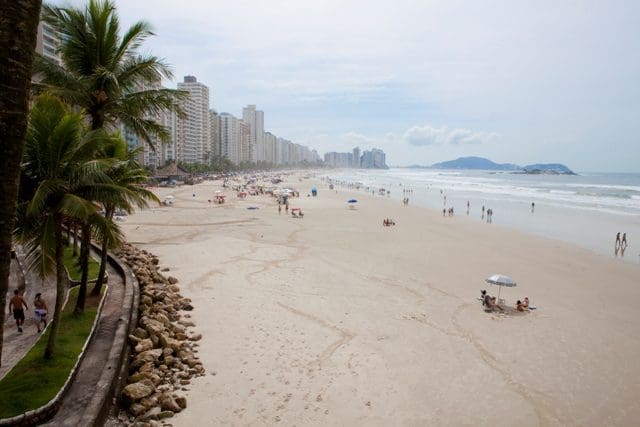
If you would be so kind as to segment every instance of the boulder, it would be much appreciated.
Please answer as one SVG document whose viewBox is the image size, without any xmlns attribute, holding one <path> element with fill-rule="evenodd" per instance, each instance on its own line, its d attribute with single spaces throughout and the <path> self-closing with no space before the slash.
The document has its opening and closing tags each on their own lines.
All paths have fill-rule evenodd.
<svg viewBox="0 0 640 427">
<path fill-rule="evenodd" d="M 154 387 L 145 382 L 137 382 L 125 386 L 122 393 L 129 399 L 132 401 L 136 401 L 141 399 L 150 395 L 154 392 Z"/>
<path fill-rule="evenodd" d="M 154 345 L 153 344 L 152 340 L 147 338 L 142 340 L 136 345 L 134 349 L 136 353 L 141 353 L 152 349 Z"/>
<path fill-rule="evenodd" d="M 162 399 L 160 399 L 160 406 L 162 410 L 168 410 L 176 413 L 181 411 L 182 409 L 171 396 L 169 396 Z"/>
<path fill-rule="evenodd" d="M 187 402 L 186 397 L 182 396 L 177 396 L 174 398 L 177 404 L 183 409 L 185 409 L 187 406 Z"/>
<path fill-rule="evenodd" d="M 172 276 L 169 276 L 167 279 L 170 284 L 173 285 L 177 283 L 178 283 L 178 279 Z"/>
</svg>

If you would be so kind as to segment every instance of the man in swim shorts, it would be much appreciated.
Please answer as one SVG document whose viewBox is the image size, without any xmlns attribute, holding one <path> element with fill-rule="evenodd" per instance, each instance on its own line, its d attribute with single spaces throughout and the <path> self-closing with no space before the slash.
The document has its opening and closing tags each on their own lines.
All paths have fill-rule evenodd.
<svg viewBox="0 0 640 427">
<path fill-rule="evenodd" d="M 16 289 L 13 296 L 10 301 L 9 306 L 10 314 L 12 311 L 19 332 L 21 333 L 23 332 L 22 327 L 25 319 L 24 310 L 29 308 L 23 298 L 19 293 L 19 289 Z"/>
</svg>

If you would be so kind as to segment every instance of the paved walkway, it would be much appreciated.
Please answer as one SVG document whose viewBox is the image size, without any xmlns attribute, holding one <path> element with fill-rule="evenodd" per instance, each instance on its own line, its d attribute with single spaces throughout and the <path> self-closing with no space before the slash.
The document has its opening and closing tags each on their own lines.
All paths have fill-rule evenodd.
<svg viewBox="0 0 640 427">
<path fill-rule="evenodd" d="M 21 286 L 21 275 L 17 261 L 12 258 L 9 286 L 7 294 L 7 307 L 2 307 L 5 320 L 3 335 L 2 365 L 0 369 L 0 378 L 2 378 L 22 359 L 35 343 L 40 335 L 37 331 L 37 324 L 34 311 L 33 302 L 36 293 L 42 293 L 42 298 L 46 302 L 49 309 L 48 319 L 52 319 L 54 314 L 56 289 L 55 278 L 42 280 L 32 273 L 27 271 L 24 283 L 25 287 L 23 296 L 29 308 L 25 313 L 26 318 L 23 328 L 23 333 L 19 333 L 12 315 L 8 315 L 8 301 L 13 295 L 14 290 Z M 17 256 L 23 259 L 23 255 L 18 252 Z"/>
<path fill-rule="evenodd" d="M 108 366 L 107 361 L 113 342 L 116 330 L 123 317 L 129 315 L 124 303 L 124 280 L 109 264 L 107 270 L 109 277 L 108 283 L 109 289 L 103 308 L 102 315 L 98 327 L 80 367 L 73 384 L 64 398 L 62 405 L 55 417 L 46 425 L 53 426 L 74 426 L 83 425 L 80 421 L 88 408 L 92 408 L 89 404 L 94 396 L 95 391 L 104 369 L 120 369 L 120 366 Z"/>
</svg>

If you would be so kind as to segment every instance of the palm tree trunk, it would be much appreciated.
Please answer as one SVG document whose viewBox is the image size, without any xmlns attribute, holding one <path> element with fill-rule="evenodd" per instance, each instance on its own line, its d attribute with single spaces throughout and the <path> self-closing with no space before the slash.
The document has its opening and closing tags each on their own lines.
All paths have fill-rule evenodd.
<svg viewBox="0 0 640 427">
<path fill-rule="evenodd" d="M 100 295 L 101 289 L 104 282 L 105 275 L 108 255 L 107 253 L 108 247 L 108 242 L 107 238 L 103 238 L 101 250 L 101 256 L 100 267 L 98 275 L 97 280 L 92 290 L 91 295 L 96 296 Z M 105 217 L 110 221 L 112 221 L 114 213 L 114 209 L 106 209 L 105 213 Z"/>
<path fill-rule="evenodd" d="M 47 345 L 45 351 L 44 357 L 48 359 L 52 358 L 54 354 L 58 328 L 60 321 L 67 285 L 64 266 L 63 253 L 64 249 L 62 227 L 60 221 L 56 221 L 55 244 L 56 278 L 56 293 L 55 310 L 50 329 Z"/>
<path fill-rule="evenodd" d="M 12 239 L 14 226 L 20 167 L 27 123 L 28 106 L 34 52 L 41 5 L 41 0 L 14 0 L 0 2 L 0 15 L 2 19 L 0 30 L 0 84 L 2 88 L 0 94 L 0 150 L 3 160 L 0 175 L 0 306 L 3 311 L 0 321 L 0 332 L 4 329 L 6 295 L 9 285 Z M 2 352 L 3 337 L 0 333 L 0 365 Z"/>
<path fill-rule="evenodd" d="M 80 256 L 81 278 L 78 295 L 74 312 L 74 314 L 79 315 L 84 312 L 87 291 L 89 263 L 89 259 L 91 239 L 90 224 L 86 221 L 82 226 L 82 238 Z"/>
</svg>

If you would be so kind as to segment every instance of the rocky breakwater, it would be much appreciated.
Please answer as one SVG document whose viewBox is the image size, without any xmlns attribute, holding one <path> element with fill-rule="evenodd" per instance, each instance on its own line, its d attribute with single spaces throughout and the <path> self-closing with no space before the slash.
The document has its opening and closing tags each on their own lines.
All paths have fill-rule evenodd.
<svg viewBox="0 0 640 427">
<path fill-rule="evenodd" d="M 201 334 L 192 334 L 188 329 L 194 326 L 189 314 L 180 312 L 192 310 L 191 300 L 180 295 L 177 278 L 166 277 L 159 271 L 158 258 L 144 250 L 139 249 L 131 245 L 124 245 L 116 255 L 122 259 L 129 265 L 139 281 L 140 289 L 139 319 L 137 328 L 129 336 L 129 341 L 132 348 L 127 383 L 122 392 L 123 402 L 126 408 L 119 416 L 120 421 L 140 426 L 158 425 L 158 420 L 169 418 L 186 408 L 188 400 L 179 392 L 186 391 L 193 377 L 204 375 L 204 368 L 196 353 Z"/>
</svg>

